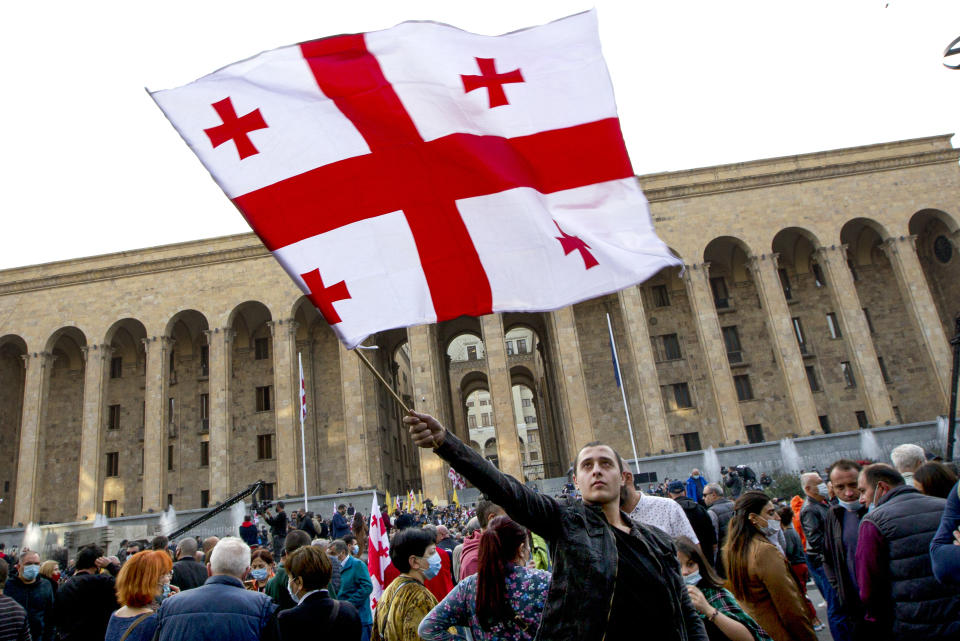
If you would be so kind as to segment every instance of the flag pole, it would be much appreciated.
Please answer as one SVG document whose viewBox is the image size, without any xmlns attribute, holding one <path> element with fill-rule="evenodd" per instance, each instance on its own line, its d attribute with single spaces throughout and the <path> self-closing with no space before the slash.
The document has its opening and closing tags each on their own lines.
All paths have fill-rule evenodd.
<svg viewBox="0 0 960 641">
<path fill-rule="evenodd" d="M 396 401 L 405 413 L 409 413 L 410 409 L 398 394 L 367 358 L 360 349 L 354 348 L 352 350 L 364 364 L 375 376 L 384 387 Z"/>
<path fill-rule="evenodd" d="M 617 376 L 618 386 L 620 388 L 626 417 L 627 426 L 634 458 L 634 462 L 637 467 L 637 471 L 639 471 L 638 457 L 630 416 L 627 400 L 619 363 L 610 314 L 606 312 L 606 318 L 608 326 L 609 336 Z"/>
<path fill-rule="evenodd" d="M 302 466 L 304 511 L 305 513 L 309 511 L 307 497 L 307 474 L 305 448 L 305 430 L 304 425 L 306 409 L 305 404 L 305 384 L 303 375 L 302 356 L 298 351 L 298 361 L 300 377 L 300 413 Z"/>
</svg>

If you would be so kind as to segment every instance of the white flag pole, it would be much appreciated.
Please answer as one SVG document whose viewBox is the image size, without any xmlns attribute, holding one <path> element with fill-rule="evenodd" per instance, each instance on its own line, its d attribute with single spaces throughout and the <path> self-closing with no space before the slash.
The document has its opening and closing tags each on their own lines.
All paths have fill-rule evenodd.
<svg viewBox="0 0 960 641">
<path fill-rule="evenodd" d="M 634 458 L 635 465 L 637 466 L 637 471 L 639 471 L 638 457 L 629 411 L 623 380 L 621 373 L 614 335 L 609 312 L 606 316 L 608 327 L 610 342 L 617 376 L 618 386 L 620 388 L 626 417 L 627 426 Z"/>
<path fill-rule="evenodd" d="M 306 412 L 306 406 L 305 383 L 303 374 L 302 359 L 302 355 L 298 351 L 298 359 L 300 382 L 300 412 L 301 434 L 301 444 L 302 464 L 304 512 L 309 511 L 307 497 L 307 478 L 305 448 L 305 433 L 304 424 Z"/>
</svg>

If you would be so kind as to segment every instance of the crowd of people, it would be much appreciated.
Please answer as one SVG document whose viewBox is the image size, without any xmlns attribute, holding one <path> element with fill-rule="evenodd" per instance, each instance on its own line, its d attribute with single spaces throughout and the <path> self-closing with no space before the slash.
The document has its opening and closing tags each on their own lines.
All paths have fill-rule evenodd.
<svg viewBox="0 0 960 641">
<path fill-rule="evenodd" d="M 298 639 L 317 636 L 360 641 L 591 639 L 653 638 L 686 641 L 813 641 L 827 625 L 834 640 L 960 639 L 960 488 L 951 466 L 928 459 L 921 447 L 905 444 L 892 451 L 892 465 L 839 459 L 825 469 L 802 474 L 802 497 L 774 497 L 752 485 L 729 483 L 746 475 L 734 469 L 712 483 L 695 468 L 686 480 L 668 480 L 658 492 L 640 492 L 621 457 L 609 446 L 593 442 L 581 448 L 572 467 L 576 493 L 558 499 L 537 492 L 497 470 L 428 415 L 412 414 L 406 419 L 416 445 L 431 448 L 486 495 L 476 506 L 427 506 L 417 511 L 380 508 L 391 546 L 381 594 L 375 596 L 367 561 L 368 519 L 349 504 L 340 504 L 328 520 L 301 509 L 288 514 L 282 502 L 258 517 L 247 514 L 236 536 L 124 542 L 115 557 L 92 545 L 81 548 L 72 560 L 42 559 L 38 551 L 0 552 L 0 639 L 128 641 Z M 812 580 L 826 603 L 827 621 L 821 624 L 806 590 Z"/>
</svg>

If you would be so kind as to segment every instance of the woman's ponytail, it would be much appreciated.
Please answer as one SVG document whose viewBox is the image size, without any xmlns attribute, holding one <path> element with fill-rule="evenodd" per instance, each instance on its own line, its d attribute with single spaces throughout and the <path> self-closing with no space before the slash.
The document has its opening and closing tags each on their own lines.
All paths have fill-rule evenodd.
<svg viewBox="0 0 960 641">
<path fill-rule="evenodd" d="M 499 516 L 490 521 L 480 540 L 478 561 L 476 610 L 478 621 L 483 629 L 488 629 L 500 622 L 505 622 L 513 619 L 514 613 L 506 594 L 506 577 L 512 563 L 516 559 L 521 547 L 527 540 L 526 530 L 506 516 Z"/>
</svg>

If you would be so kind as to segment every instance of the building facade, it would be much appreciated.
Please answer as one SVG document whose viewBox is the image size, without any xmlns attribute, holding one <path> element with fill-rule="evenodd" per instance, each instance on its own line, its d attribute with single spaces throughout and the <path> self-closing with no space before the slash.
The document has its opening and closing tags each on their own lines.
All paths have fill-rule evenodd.
<svg viewBox="0 0 960 641">
<path fill-rule="evenodd" d="M 684 269 L 667 269 L 640 286 L 547 313 L 508 313 L 381 332 L 367 340 L 365 354 L 407 402 L 436 415 L 506 472 L 530 480 L 562 476 L 580 445 L 599 438 L 631 457 L 622 399 L 613 373 L 606 318 L 611 318 L 639 456 L 925 420 L 946 412 L 954 319 L 960 310 L 960 155 L 947 136 L 934 137 L 640 177 L 658 233 L 684 262 Z M 346 350 L 254 235 L 246 234 L 0 271 L 0 439 L 8 453 L 0 470 L 0 526 L 74 519 L 211 505 L 262 478 L 274 497 L 301 495 L 298 356 L 302 360 L 307 392 L 307 488 L 311 495 L 374 485 L 394 493 L 423 488 L 424 496 L 443 499 L 448 491 L 447 468 L 432 452 L 416 450 L 406 436 L 397 405 L 355 355 Z"/>
</svg>

